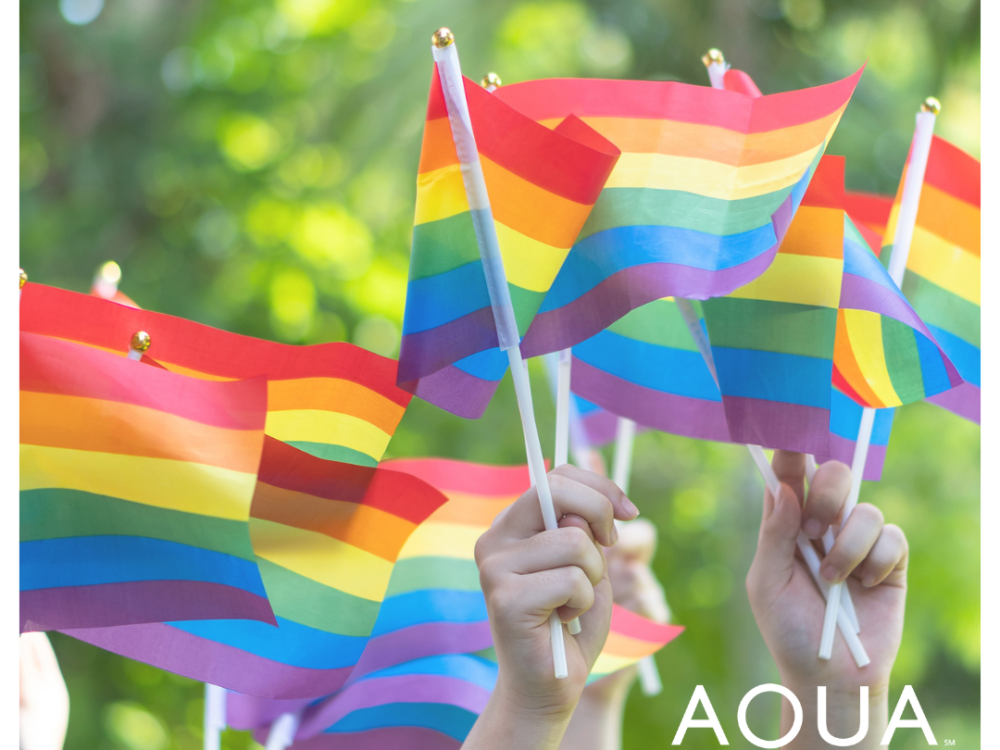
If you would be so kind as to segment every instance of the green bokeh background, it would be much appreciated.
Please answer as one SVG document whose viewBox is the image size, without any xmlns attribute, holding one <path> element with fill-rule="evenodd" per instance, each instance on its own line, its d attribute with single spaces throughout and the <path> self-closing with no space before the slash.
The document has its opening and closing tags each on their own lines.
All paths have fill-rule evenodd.
<svg viewBox="0 0 1000 750">
<path fill-rule="evenodd" d="M 79 26 L 66 21 L 100 0 L 21 0 L 21 263 L 33 281 L 85 291 L 99 263 L 114 258 L 124 270 L 122 289 L 142 306 L 246 334 L 296 343 L 346 340 L 395 357 L 404 301 L 417 160 L 430 70 L 429 37 L 442 24 L 454 30 L 469 77 L 496 70 L 507 83 L 537 77 L 577 75 L 708 82 L 699 57 L 716 45 L 768 93 L 827 82 L 869 64 L 829 150 L 847 156 L 848 188 L 894 193 L 912 132 L 913 115 L 924 96 L 935 93 L 944 103 L 936 132 L 979 156 L 980 4 L 974 0 L 680 0 L 510 2 L 495 0 L 107 0 L 94 21 Z M 778 678 L 747 605 L 743 582 L 755 546 L 761 489 L 745 450 L 646 432 L 637 439 L 631 496 L 661 531 L 655 568 L 684 634 L 657 657 L 666 690 L 651 700 L 634 691 L 626 712 L 625 748 L 668 747 L 695 684 L 705 685 L 732 744 L 742 746 L 734 710 L 747 689 Z M 979 538 L 980 429 L 928 404 L 917 404 L 898 413 L 882 483 L 864 485 L 863 496 L 906 530 L 912 550 L 904 642 L 894 671 L 893 702 L 904 684 L 913 684 L 940 742 L 955 738 L 957 747 L 979 748 Z M 202 686 L 57 635 L 52 637 L 71 691 L 72 711 L 67 749 L 134 750 L 201 747 Z M 390 446 L 390 455 L 438 455 L 492 462 L 523 461 L 523 445 L 509 378 L 481 421 L 464 421 L 415 400 Z M 542 370 L 531 364 L 543 441 L 551 443 L 553 412 Z M 762 697 L 751 712 L 751 726 L 760 736 L 777 736 L 776 706 Z M 900 730 L 894 748 L 924 747 L 919 730 Z M 689 732 L 684 747 L 716 747 L 710 731 Z M 247 734 L 229 731 L 226 748 L 254 747 Z"/>
</svg>

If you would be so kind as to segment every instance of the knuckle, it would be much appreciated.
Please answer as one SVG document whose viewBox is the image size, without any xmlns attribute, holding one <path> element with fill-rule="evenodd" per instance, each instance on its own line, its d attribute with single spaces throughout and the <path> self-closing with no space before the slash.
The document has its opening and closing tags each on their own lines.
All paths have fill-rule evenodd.
<svg viewBox="0 0 1000 750">
<path fill-rule="evenodd" d="M 908 542 L 905 534 L 900 527 L 894 524 L 887 524 L 883 527 L 882 534 L 890 540 L 896 543 L 904 552 L 908 552 Z"/>
<path fill-rule="evenodd" d="M 860 512 L 863 519 L 877 524 L 881 526 L 884 524 L 884 516 L 881 510 L 877 507 L 869 503 L 861 503 L 855 509 L 855 513 Z"/>
<path fill-rule="evenodd" d="M 560 533 L 569 552 L 574 559 L 580 559 L 586 556 L 593 545 L 587 532 L 576 526 L 571 526 L 560 529 L 557 533 Z"/>
</svg>

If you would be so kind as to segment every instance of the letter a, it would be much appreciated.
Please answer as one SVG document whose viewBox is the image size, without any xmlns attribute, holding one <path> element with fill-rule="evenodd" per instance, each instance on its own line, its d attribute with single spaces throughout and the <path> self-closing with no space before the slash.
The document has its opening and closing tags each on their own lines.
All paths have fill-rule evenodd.
<svg viewBox="0 0 1000 750">
<path fill-rule="evenodd" d="M 925 738 L 929 745 L 937 746 L 937 742 L 911 685 L 906 685 L 903 690 L 880 744 L 887 747 L 892 740 L 897 728 L 919 728 L 923 731 Z M 910 703 L 917 719 L 911 720 L 901 719 L 905 706 Z"/>
<path fill-rule="evenodd" d="M 686 732 L 689 728 L 709 728 L 713 729 L 720 745 L 729 745 L 729 744 L 712 705 L 702 685 L 697 685 L 673 740 L 672 745 L 676 746 L 681 744 L 684 739 Z M 704 719 L 694 719 L 693 715 L 699 703 L 702 705 L 708 718 Z"/>
</svg>

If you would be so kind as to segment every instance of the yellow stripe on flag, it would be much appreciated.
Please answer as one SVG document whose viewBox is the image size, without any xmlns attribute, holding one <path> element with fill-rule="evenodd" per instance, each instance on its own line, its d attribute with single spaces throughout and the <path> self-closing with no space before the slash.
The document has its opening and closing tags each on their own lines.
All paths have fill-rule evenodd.
<svg viewBox="0 0 1000 750">
<path fill-rule="evenodd" d="M 380 460 L 389 442 L 391 436 L 374 425 L 360 418 L 335 412 L 312 410 L 288 410 L 267 413 L 265 433 L 279 440 L 290 442 L 310 442 L 347 447 L 365 454 L 376 460 Z"/>
<path fill-rule="evenodd" d="M 446 167 L 418 175 L 414 225 L 418 225 L 448 218 L 470 210 L 459 164 Z"/>
<path fill-rule="evenodd" d="M 819 306 L 835 309 L 839 307 L 843 264 L 843 260 L 825 257 L 785 254 L 779 252 L 769 267 L 760 277 L 730 293 L 731 297 L 754 299 Z"/>
<path fill-rule="evenodd" d="M 903 405 L 893 387 L 885 360 L 882 336 L 881 315 L 869 311 L 849 309 L 840 311 L 843 313 L 852 352 L 867 384 L 886 407 Z"/>
<path fill-rule="evenodd" d="M 383 601 L 393 567 L 392 563 L 352 545 L 326 535 L 252 517 L 250 521 L 250 534 L 254 552 L 260 557 L 319 583 L 352 595 L 375 601 Z"/>
<path fill-rule="evenodd" d="M 918 225 L 915 229 L 907 262 L 907 268 L 948 291 L 978 306 L 981 305 L 981 260 L 979 256 L 969 252 L 961 247 L 950 243 Z"/>
<path fill-rule="evenodd" d="M 478 539 L 488 528 L 461 524 L 425 522 L 415 529 L 400 552 L 399 559 L 403 559 L 428 556 L 445 557 L 473 560 L 475 545 Z"/>
<path fill-rule="evenodd" d="M 553 282 L 569 252 L 569 248 L 561 249 L 543 243 L 506 226 L 498 221 L 494 221 L 508 282 L 529 291 L 547 292 Z"/>
<path fill-rule="evenodd" d="M 76 490 L 166 509 L 233 520 L 248 521 L 251 502 L 256 482 L 255 474 L 168 459 L 133 456 L 39 446 L 20 445 L 20 490 L 52 488 Z"/>
</svg>

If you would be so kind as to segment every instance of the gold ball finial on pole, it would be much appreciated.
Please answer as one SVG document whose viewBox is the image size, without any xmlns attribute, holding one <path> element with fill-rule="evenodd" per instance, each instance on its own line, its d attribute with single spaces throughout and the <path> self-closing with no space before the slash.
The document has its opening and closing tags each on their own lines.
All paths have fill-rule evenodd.
<svg viewBox="0 0 1000 750">
<path fill-rule="evenodd" d="M 432 42 L 433 46 L 440 49 L 450 46 L 454 41 L 454 34 L 446 27 L 440 27 L 432 36 Z"/>
<path fill-rule="evenodd" d="M 121 279 L 122 274 L 120 266 L 114 261 L 108 261 L 100 267 L 99 272 L 100 277 L 109 284 L 117 284 Z"/>
<path fill-rule="evenodd" d="M 28 276 L 24 270 L 19 268 L 19 289 L 23 289 L 24 286 L 28 280 Z"/>
<path fill-rule="evenodd" d="M 130 344 L 131 349 L 140 353 L 148 350 L 151 345 L 151 337 L 146 331 L 138 331 L 132 336 Z"/>
<path fill-rule="evenodd" d="M 494 72 L 489 72 L 481 79 L 481 86 L 485 88 L 492 86 L 495 88 L 501 87 L 502 83 L 501 78 Z"/>
<path fill-rule="evenodd" d="M 718 48 L 710 48 L 702 58 L 703 64 L 707 67 L 713 63 L 723 63 L 725 62 L 723 54 Z"/>
<path fill-rule="evenodd" d="M 941 110 L 941 105 L 939 100 L 932 96 L 928 96 L 923 102 L 921 106 L 921 111 L 933 113 L 934 115 L 938 115 Z"/>
</svg>

